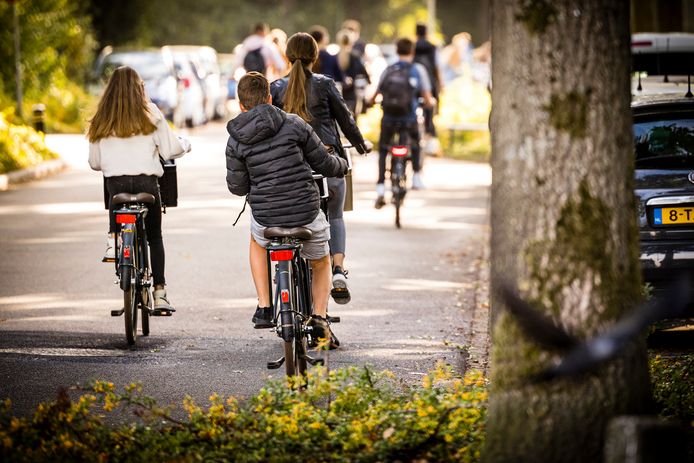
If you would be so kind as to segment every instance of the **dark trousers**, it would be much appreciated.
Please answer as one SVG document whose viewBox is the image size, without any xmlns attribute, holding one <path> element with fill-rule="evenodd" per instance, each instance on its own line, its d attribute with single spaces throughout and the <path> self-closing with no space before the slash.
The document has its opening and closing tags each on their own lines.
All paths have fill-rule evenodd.
<svg viewBox="0 0 694 463">
<path fill-rule="evenodd" d="M 403 130 L 407 135 L 407 142 L 410 147 L 412 165 L 414 172 L 419 172 L 421 168 L 420 161 L 420 137 L 417 119 L 403 122 L 399 121 L 390 121 L 384 118 L 381 123 L 381 129 L 379 141 L 379 166 L 378 183 L 384 183 L 385 179 L 386 161 L 389 147 L 394 144 L 400 143 L 399 135 Z"/>
<path fill-rule="evenodd" d="M 110 198 L 119 193 L 129 193 L 134 194 L 144 192 L 154 195 L 156 199 L 155 203 L 149 207 L 145 220 L 146 233 L 149 244 L 153 279 L 155 285 L 165 285 L 165 255 L 161 229 L 162 215 L 158 181 L 156 176 L 138 175 L 140 176 L 126 176 L 106 177 L 106 186 Z M 113 212 L 114 208 L 109 198 L 109 233 L 117 232 L 117 226 Z"/>
</svg>

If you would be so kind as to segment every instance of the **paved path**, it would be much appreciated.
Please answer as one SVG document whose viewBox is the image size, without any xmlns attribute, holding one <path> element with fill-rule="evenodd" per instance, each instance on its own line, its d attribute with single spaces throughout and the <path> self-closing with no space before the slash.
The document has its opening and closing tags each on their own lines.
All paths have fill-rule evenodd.
<svg viewBox="0 0 694 463">
<path fill-rule="evenodd" d="M 226 138 L 223 124 L 212 124 L 189 134 L 195 150 L 178 162 L 180 207 L 169 210 L 164 219 L 169 294 L 178 311 L 173 318 L 153 318 L 151 336 L 139 338 L 137 346 L 130 349 L 125 342 L 122 319 L 109 317 L 110 310 L 121 306 L 121 294 L 114 282 L 113 267 L 99 262 L 104 249 L 107 216 L 103 209 L 101 177 L 86 166 L 87 143 L 79 136 L 48 136 L 48 142 L 72 167 L 61 174 L 0 193 L 0 398 L 11 398 L 18 413 L 25 414 L 40 401 L 54 397 L 58 388 L 97 378 L 114 381 L 118 386 L 140 380 L 146 392 L 166 403 L 179 403 L 186 393 L 204 403 L 212 392 L 243 397 L 255 394 L 268 377 L 282 374 L 265 369 L 266 361 L 280 356 L 280 341 L 268 331 L 252 330 L 250 319 L 256 301 L 248 267 L 248 213 L 234 229 L 231 225 L 242 205 L 242 199 L 230 195 L 225 186 L 224 149 Z M 478 265 L 486 235 L 488 185 L 491 179 L 489 166 L 432 159 L 426 161 L 424 177 L 428 190 L 408 193 L 401 231 L 394 228 L 392 207 L 373 210 L 376 155 L 355 161 L 355 211 L 345 214 L 348 228 L 348 263 L 353 300 L 348 306 L 331 305 L 330 312 L 343 318 L 334 328 L 344 346 L 328 355 L 331 368 L 369 363 L 380 369 L 390 369 L 406 381 L 415 381 L 440 358 L 462 368 L 464 347 L 471 332 Z"/>
</svg>

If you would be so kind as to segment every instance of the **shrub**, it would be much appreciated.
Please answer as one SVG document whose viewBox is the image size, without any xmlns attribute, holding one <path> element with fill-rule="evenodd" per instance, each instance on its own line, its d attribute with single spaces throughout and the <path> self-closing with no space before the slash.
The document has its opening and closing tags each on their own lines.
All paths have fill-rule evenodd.
<svg viewBox="0 0 694 463">
<path fill-rule="evenodd" d="M 185 419 L 173 418 L 171 410 L 159 407 L 152 399 L 142 396 L 140 386 L 130 385 L 121 394 L 115 393 L 113 383 L 95 382 L 76 400 L 70 400 L 64 391 L 55 402 L 40 405 L 31 419 L 13 417 L 8 402 L 0 414 L 0 458 L 9 461 L 183 461 L 363 462 L 425 459 L 429 461 L 477 461 L 482 446 L 487 397 L 485 380 L 480 373 L 469 373 L 463 378 L 455 377 L 449 367 L 441 365 L 424 377 L 422 387 L 410 388 L 398 384 L 388 372 L 376 373 L 367 368 L 352 368 L 328 372 L 318 367 L 310 374 L 306 388 L 300 390 L 281 381 L 271 382 L 254 397 L 243 404 L 233 397 L 226 399 L 213 394 L 208 408 L 200 408 L 189 398 L 184 401 Z M 129 408 L 139 417 L 136 423 L 106 426 L 102 414 Z"/>
<path fill-rule="evenodd" d="M 660 409 L 660 414 L 665 417 L 670 417 L 678 419 L 686 423 L 694 423 L 694 353 L 686 354 L 658 354 L 650 356 L 650 372 L 654 398 Z"/>
<path fill-rule="evenodd" d="M 10 171 L 30 167 L 38 164 L 46 160 L 58 158 L 58 155 L 47 148 L 44 142 L 42 135 L 38 133 L 29 126 L 15 125 L 7 121 L 4 114 L 0 111 L 0 173 L 4 173 Z"/>
</svg>

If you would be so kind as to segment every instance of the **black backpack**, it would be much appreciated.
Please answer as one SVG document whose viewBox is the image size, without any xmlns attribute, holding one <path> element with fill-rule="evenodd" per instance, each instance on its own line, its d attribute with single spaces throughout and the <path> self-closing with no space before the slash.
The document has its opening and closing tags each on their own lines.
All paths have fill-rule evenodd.
<svg viewBox="0 0 694 463">
<path fill-rule="evenodd" d="M 413 103 L 415 95 L 415 89 L 411 82 L 411 74 L 412 64 L 407 64 L 403 65 L 397 64 L 388 69 L 381 85 L 381 93 L 383 97 L 382 104 L 383 110 L 385 114 L 395 116 L 402 116 L 409 115 L 412 111 Z"/>
<path fill-rule="evenodd" d="M 263 56 L 261 50 L 262 47 L 248 52 L 244 58 L 243 66 L 247 72 L 255 71 L 265 75 L 266 69 L 265 60 Z"/>
</svg>

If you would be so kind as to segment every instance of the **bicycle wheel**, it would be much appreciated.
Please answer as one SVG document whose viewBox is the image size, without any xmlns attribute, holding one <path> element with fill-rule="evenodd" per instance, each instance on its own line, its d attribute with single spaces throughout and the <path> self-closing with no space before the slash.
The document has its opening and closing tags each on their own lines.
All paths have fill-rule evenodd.
<svg viewBox="0 0 694 463">
<path fill-rule="evenodd" d="M 141 327 L 143 336 L 148 336 L 150 332 L 150 328 L 149 323 L 150 312 L 153 308 L 153 299 L 152 286 L 143 287 L 141 293 L 141 303 L 140 305 L 142 314 L 141 315 Z"/>
<path fill-rule="evenodd" d="M 395 209 L 395 224 L 397 228 L 401 228 L 400 213 L 402 202 L 405 192 L 406 187 L 405 182 L 404 163 L 398 160 L 393 167 L 393 173 L 391 177 L 391 182 L 393 198 L 393 202 Z"/>
<path fill-rule="evenodd" d="M 138 298 L 139 300 L 136 284 L 130 283 L 124 291 L 124 313 L 126 338 L 129 345 L 133 345 L 136 341 Z M 124 267 L 121 274 L 121 279 L 125 279 L 129 280 L 131 277 L 132 267 Z"/>
</svg>

